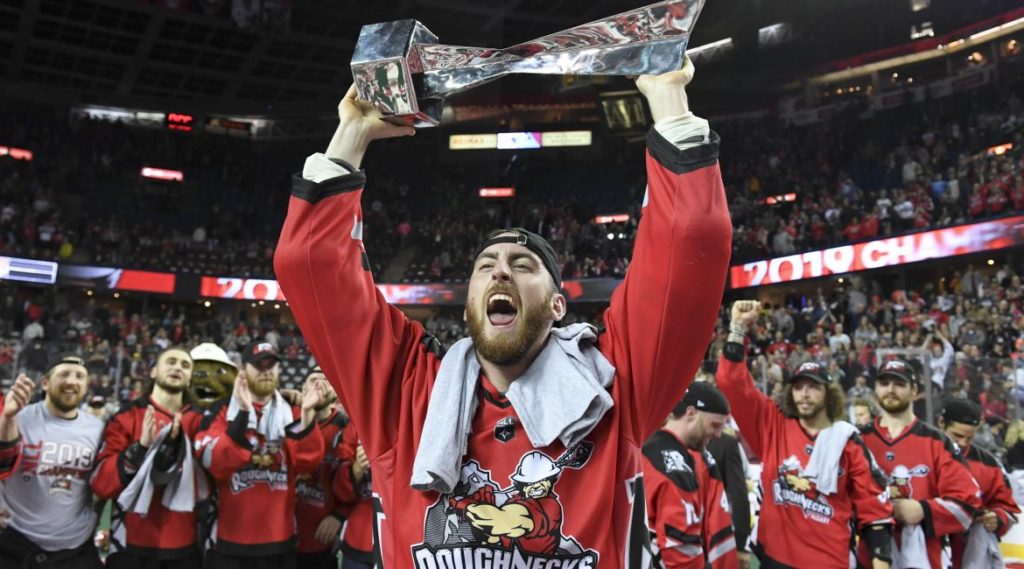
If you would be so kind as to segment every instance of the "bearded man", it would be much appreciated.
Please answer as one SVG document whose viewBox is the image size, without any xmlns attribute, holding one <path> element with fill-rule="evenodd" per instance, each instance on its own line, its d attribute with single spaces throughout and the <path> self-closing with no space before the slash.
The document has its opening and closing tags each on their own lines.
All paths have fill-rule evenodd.
<svg viewBox="0 0 1024 569">
<path fill-rule="evenodd" d="M 853 531 L 858 532 L 865 551 L 863 567 L 889 569 L 891 558 L 892 512 L 883 477 L 854 425 L 841 420 L 847 415 L 843 392 L 819 362 L 803 362 L 785 385 L 781 401 L 775 402 L 758 390 L 747 367 L 745 337 L 751 325 L 758 321 L 760 305 L 757 301 L 738 301 L 732 305 L 730 329 L 716 373 L 716 383 L 732 405 L 741 434 L 764 464 L 761 476 L 762 509 L 750 540 L 763 567 L 812 567 L 848 569 Z"/>
<path fill-rule="evenodd" d="M 91 478 L 92 490 L 102 500 L 113 500 L 111 524 L 111 553 L 106 562 L 109 569 L 146 567 L 158 562 L 159 569 L 188 569 L 200 565 L 200 556 L 197 541 L 195 502 L 200 499 L 195 476 L 203 476 L 190 459 L 191 443 L 197 432 L 201 416 L 186 400 L 193 369 L 193 361 L 188 351 L 180 347 L 170 347 L 160 353 L 150 375 L 152 383 L 150 393 L 126 404 L 110 421 L 105 430 L 97 467 Z"/>
<path fill-rule="evenodd" d="M 639 447 L 660 426 L 693 377 L 712 331 L 731 249 L 731 226 L 717 158 L 719 138 L 689 110 L 685 88 L 694 73 L 689 61 L 683 69 L 659 76 L 641 75 L 636 86 L 648 100 L 655 123 L 647 139 L 648 190 L 628 275 L 612 297 L 602 335 L 589 325 L 555 326 L 566 314 L 558 254 L 544 238 L 523 228 L 494 230 L 479 244 L 470 275 L 464 314 L 472 337 L 459 341 L 444 356 L 422 327 L 388 304 L 374 284 L 362 244 L 361 199 L 366 176 L 358 167 L 371 140 L 415 134 L 412 128 L 390 124 L 352 88 L 338 106 L 340 123 L 325 153 L 313 154 L 293 183 L 293 194 L 275 257 L 275 270 L 305 339 L 350 412 L 374 474 L 375 564 L 396 568 L 554 563 L 582 567 L 640 567 L 650 560 Z M 524 493 L 531 480 L 548 485 L 542 497 Z"/>
<path fill-rule="evenodd" d="M 316 419 L 317 411 L 331 400 L 330 386 L 322 378 L 304 390 L 300 408 L 292 407 L 278 391 L 280 376 L 280 358 L 272 344 L 256 340 L 243 351 L 244 368 L 235 381 L 231 398 L 217 403 L 205 413 L 196 444 L 196 456 L 215 481 L 217 496 L 216 522 L 210 537 L 210 549 L 206 551 L 204 566 L 213 569 L 292 569 L 296 568 L 296 483 L 299 476 L 314 474 L 324 457 L 324 442 Z"/>
<path fill-rule="evenodd" d="M 912 404 L 923 387 L 917 369 L 911 361 L 897 358 L 885 362 L 879 367 L 875 382 L 875 394 L 881 408 L 881 415 L 867 427 L 862 429 L 864 440 L 888 478 L 896 525 L 896 547 L 892 553 L 899 567 L 941 567 L 944 536 L 953 536 L 969 530 L 975 517 L 981 513 L 982 502 L 979 488 L 954 442 L 938 429 L 921 421 L 915 416 Z M 955 566 L 959 565 L 960 559 L 952 559 Z M 865 553 L 861 547 L 860 558 Z"/>
<path fill-rule="evenodd" d="M 82 569 L 98 569 L 102 567 L 93 539 L 97 519 L 89 479 L 103 432 L 102 421 L 78 409 L 88 390 L 88 373 L 84 361 L 76 355 L 67 355 L 57 360 L 41 379 L 45 400 L 34 404 L 28 404 L 36 384 L 22 373 L 5 397 L 3 410 L 0 414 L 0 480 L 4 480 L 4 496 L 10 516 L 7 526 L 0 534 L 0 567 Z"/>
</svg>

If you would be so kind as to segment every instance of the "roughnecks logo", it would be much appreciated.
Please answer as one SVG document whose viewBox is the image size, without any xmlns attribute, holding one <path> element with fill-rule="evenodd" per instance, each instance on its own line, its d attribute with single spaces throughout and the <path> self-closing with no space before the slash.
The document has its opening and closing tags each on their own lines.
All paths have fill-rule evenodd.
<svg viewBox="0 0 1024 569">
<path fill-rule="evenodd" d="M 272 490 L 288 491 L 288 473 L 285 471 L 272 471 L 259 468 L 250 468 L 237 472 L 232 475 L 230 483 L 232 492 L 237 494 L 250 488 L 259 483 L 268 484 Z"/>
<path fill-rule="evenodd" d="M 834 510 L 825 497 L 818 491 L 814 482 L 805 477 L 803 469 L 796 456 L 790 456 L 778 467 L 778 476 L 773 483 L 773 502 L 780 505 L 789 505 L 801 508 L 806 518 L 825 524 L 830 523 L 834 516 Z"/>
<path fill-rule="evenodd" d="M 564 468 L 580 469 L 587 463 L 593 451 L 593 443 L 585 441 L 568 450 L 556 460 L 537 450 L 530 451 L 521 457 L 516 472 L 510 477 L 511 485 L 503 488 L 493 481 L 490 471 L 485 470 L 473 459 L 462 466 L 459 482 L 451 494 L 441 495 L 425 514 L 424 542 L 411 548 L 418 569 L 511 569 L 537 567 L 548 569 L 590 569 L 597 566 L 599 557 L 595 550 L 583 548 L 576 539 L 563 533 L 563 507 L 554 489 Z"/>
</svg>

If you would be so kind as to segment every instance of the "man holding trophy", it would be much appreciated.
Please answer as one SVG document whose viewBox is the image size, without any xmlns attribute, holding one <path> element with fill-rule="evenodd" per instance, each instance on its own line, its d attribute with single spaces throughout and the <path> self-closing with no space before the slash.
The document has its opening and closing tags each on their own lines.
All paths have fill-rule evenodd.
<svg viewBox="0 0 1024 569">
<path fill-rule="evenodd" d="M 603 34 L 622 15 L 505 50 L 424 46 L 422 30 L 403 34 L 401 69 L 424 77 L 389 82 L 406 90 L 388 89 L 389 106 L 367 103 L 364 89 L 353 86 L 339 104 L 340 124 L 325 153 L 310 155 L 300 176 L 294 177 L 293 194 L 275 258 L 276 273 L 306 339 L 351 414 L 373 469 L 375 563 L 387 568 L 495 567 L 534 566 L 577 568 L 646 566 L 650 561 L 639 448 L 681 397 L 700 362 L 714 326 L 731 249 L 731 226 L 717 158 L 719 139 L 706 122 L 690 113 L 685 88 L 693 76 L 693 65 L 682 54 L 702 1 L 661 2 L 629 13 L 649 43 L 626 49 L 628 26 Z M 521 64 L 539 70 L 552 61 L 574 73 L 573 63 L 585 60 L 592 70 L 638 75 L 637 87 L 649 102 L 655 124 L 647 138 L 648 188 L 629 273 L 613 296 L 601 334 L 591 325 L 555 326 L 567 312 L 557 254 L 545 238 L 520 228 L 493 230 L 480 245 L 469 281 L 465 312 L 471 335 L 443 353 L 421 326 L 387 303 L 373 282 L 362 244 L 361 199 L 366 176 L 358 167 L 372 140 L 410 135 L 439 116 L 444 94 L 436 85 L 473 84 Z M 657 42 L 674 37 L 677 60 L 663 68 L 670 48 Z M 616 42 L 602 61 L 600 42 Z M 411 108 L 413 116 L 399 116 L 396 108 Z"/>
</svg>

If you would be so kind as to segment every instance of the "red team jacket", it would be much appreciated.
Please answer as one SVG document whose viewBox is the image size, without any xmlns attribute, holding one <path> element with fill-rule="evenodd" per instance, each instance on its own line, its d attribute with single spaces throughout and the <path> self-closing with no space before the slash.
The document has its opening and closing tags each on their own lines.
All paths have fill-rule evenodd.
<svg viewBox="0 0 1024 569">
<path fill-rule="evenodd" d="M 1008 475 L 999 461 L 990 453 L 974 446 L 960 448 L 960 456 L 965 458 L 969 470 L 981 490 L 982 510 L 992 510 L 1000 521 L 996 531 L 998 537 L 1002 538 L 1016 521 L 1020 510 L 1014 498 Z M 961 561 L 967 543 L 964 534 L 953 534 L 950 538 L 950 542 L 954 569 L 962 567 Z"/>
<path fill-rule="evenodd" d="M 459 483 L 450 495 L 413 490 L 409 482 L 431 392 L 441 360 L 421 325 L 389 305 L 372 280 L 362 243 L 361 200 L 365 177 L 361 171 L 316 183 L 297 177 L 275 258 L 275 271 L 303 333 L 351 415 L 374 470 L 375 546 L 382 554 L 383 568 L 492 567 L 544 564 L 546 568 L 635 567 L 649 554 L 639 448 L 678 401 L 700 363 L 714 325 L 731 248 L 731 225 L 717 160 L 718 138 L 712 133 L 712 142 L 682 151 L 653 130 L 648 138 L 648 194 L 628 275 L 612 297 L 598 345 L 617 371 L 609 390 L 615 404 L 583 442 L 568 450 L 558 443 L 534 449 L 509 402 L 481 377 L 479 399 Z M 457 508 L 467 499 L 500 507 L 514 502 L 530 513 L 528 522 L 503 518 L 503 533 L 475 524 Z M 553 476 L 528 491 L 510 479 L 525 464 L 546 464 Z M 522 533 L 527 524 L 533 528 L 511 541 L 504 535 Z"/>
<path fill-rule="evenodd" d="M 647 516 L 655 536 L 663 567 L 667 569 L 731 569 L 739 566 L 728 498 L 724 492 L 723 482 L 714 460 L 708 452 L 689 449 L 671 433 L 663 430 L 654 434 L 643 446 L 645 487 L 647 503 Z"/>
<path fill-rule="evenodd" d="M 299 475 L 296 480 L 297 553 L 314 553 L 331 550 L 333 543 L 324 544 L 316 540 L 316 531 L 324 518 L 331 514 L 343 522 L 348 511 L 348 506 L 337 499 L 333 488 L 334 479 L 342 460 L 340 449 L 343 433 L 348 423 L 348 418 L 336 411 L 326 419 L 318 422 L 325 448 L 324 459 L 313 472 Z"/>
<path fill-rule="evenodd" d="M 145 556 L 166 559 L 185 557 L 197 552 L 197 518 L 195 512 L 173 512 L 162 505 L 163 487 L 156 487 L 147 515 L 121 512 L 116 500 L 134 477 L 134 471 L 141 466 L 145 453 L 138 454 L 134 464 L 129 464 L 129 447 L 140 440 L 143 422 L 147 406 L 152 405 L 156 411 L 154 415 L 159 429 L 173 421 L 173 414 L 158 405 L 146 395 L 127 404 L 107 423 L 97 461 L 97 465 L 89 482 L 93 491 L 101 500 L 114 500 L 111 528 L 111 548 Z M 190 440 L 194 440 L 202 415 L 186 406 L 182 411 L 182 428 Z"/>
<path fill-rule="evenodd" d="M 860 532 L 870 526 L 892 524 L 892 507 L 887 498 L 884 481 L 863 441 L 856 434 L 847 441 L 839 462 L 838 492 L 830 495 L 820 493 L 813 482 L 803 475 L 816 441 L 801 426 L 798 419 L 786 417 L 776 403 L 757 389 L 743 361 L 734 361 L 722 355 L 718 364 L 716 383 L 736 412 L 734 416 L 742 437 L 762 460 L 761 489 L 761 509 L 756 529 L 757 541 L 754 548 L 762 559 L 762 567 L 767 559 L 776 564 L 771 566 L 849 569 L 852 522 Z"/>
<path fill-rule="evenodd" d="M 303 431 L 298 418 L 288 426 L 284 441 L 268 441 L 255 430 L 247 428 L 248 412 L 239 412 L 231 423 L 226 419 L 230 398 L 216 403 L 207 411 L 195 443 L 197 457 L 215 481 L 217 494 L 217 517 L 212 532 L 213 548 L 223 554 L 241 557 L 262 557 L 294 551 L 296 540 L 296 480 L 299 475 L 314 473 L 323 459 L 324 443 L 315 420 Z M 254 461 L 263 455 L 272 461 L 265 466 Z M 253 411 L 260 417 L 263 405 L 254 405 Z M 293 417 L 299 417 L 299 408 L 293 408 Z"/>
<path fill-rule="evenodd" d="M 925 532 L 928 557 L 932 567 L 941 567 L 942 536 L 959 533 L 968 530 L 980 504 L 979 489 L 951 440 L 935 428 L 916 419 L 895 439 L 890 437 L 887 429 L 882 428 L 877 418 L 874 423 L 862 429 L 863 439 L 887 477 L 891 498 L 915 499 L 921 502 L 926 515 L 921 525 Z M 865 563 L 866 553 L 861 546 L 857 551 L 860 562 Z"/>
<path fill-rule="evenodd" d="M 340 501 L 346 504 L 350 509 L 341 538 L 342 542 L 341 551 L 345 557 L 368 565 L 373 563 L 373 539 L 374 517 L 371 484 L 371 472 L 367 472 L 358 484 L 352 478 L 351 467 L 355 459 L 359 439 L 355 428 L 350 427 L 345 430 L 340 447 L 341 463 L 334 481 L 334 491 Z"/>
</svg>

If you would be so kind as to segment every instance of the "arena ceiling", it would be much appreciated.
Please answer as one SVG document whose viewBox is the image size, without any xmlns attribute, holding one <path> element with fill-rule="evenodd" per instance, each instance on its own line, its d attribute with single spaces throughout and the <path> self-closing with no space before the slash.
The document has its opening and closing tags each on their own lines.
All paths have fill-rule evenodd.
<svg viewBox="0 0 1024 569">
<path fill-rule="evenodd" d="M 267 28 L 241 29 L 229 16 L 232 0 L 191 0 L 193 11 L 183 12 L 139 0 L 0 0 L 0 77 L 6 96 L 114 104 L 166 103 L 170 101 L 239 112 L 297 112 L 335 102 L 350 81 L 348 63 L 361 24 L 411 17 L 421 20 L 446 43 L 502 47 L 642 5 L 644 0 L 503 0 L 408 0 L 384 1 L 294 0 L 288 22 L 277 30 Z M 731 63 L 740 71 L 747 70 L 747 84 L 765 84 L 751 75 L 771 70 L 791 77 L 792 67 L 816 63 L 828 50 L 806 50 L 806 41 L 837 42 L 848 36 L 847 47 L 885 43 L 884 33 L 906 35 L 907 0 L 709 0 L 691 45 L 699 45 L 726 37 L 736 38 L 739 48 Z M 797 48 L 769 58 L 755 56 L 757 28 L 780 21 L 792 21 L 804 32 Z M 221 10 L 221 18 L 197 13 L 198 6 Z M 240 4 L 258 5 L 289 0 L 235 0 Z M 933 4 L 974 4 L 943 0 L 933 0 Z M 162 4 L 186 3 L 190 0 L 162 0 Z M 717 87 L 735 89 L 736 80 Z M 828 33 L 832 21 L 843 23 Z M 1003 1 L 986 0 L 987 8 Z M 886 17 L 887 9 L 900 17 Z"/>
</svg>

